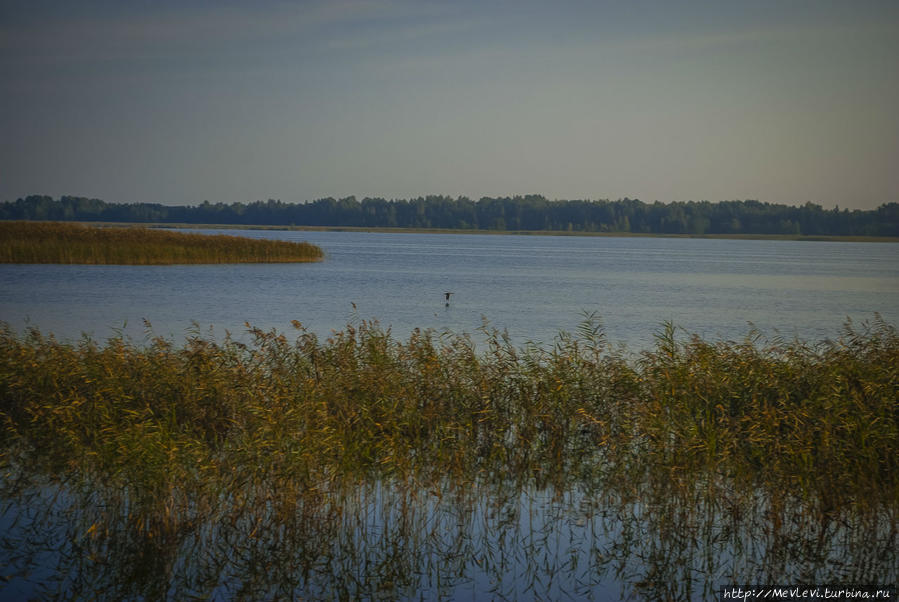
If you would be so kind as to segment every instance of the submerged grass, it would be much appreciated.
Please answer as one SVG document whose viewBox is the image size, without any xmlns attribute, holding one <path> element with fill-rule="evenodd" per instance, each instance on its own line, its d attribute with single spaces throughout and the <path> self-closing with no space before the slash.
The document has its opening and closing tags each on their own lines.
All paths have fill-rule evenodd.
<svg viewBox="0 0 899 602">
<path fill-rule="evenodd" d="M 0 222 L 0 263 L 115 264 L 255 263 L 270 262 L 308 262 L 321 260 L 324 254 L 320 248 L 308 243 L 273 240 L 263 240 L 224 235 L 203 235 L 136 227 L 123 228 L 93 227 L 71 223 L 17 222 Z"/>
<path fill-rule="evenodd" d="M 657 346 L 634 360 L 608 348 L 596 323 L 587 321 L 578 335 L 561 335 L 552 348 L 516 348 L 494 330 L 480 353 L 468 337 L 416 330 L 404 343 L 375 325 L 364 321 L 322 341 L 297 323 L 297 338 L 251 328 L 252 344 L 192 336 L 181 347 L 161 337 L 140 344 L 116 337 L 101 345 L 87 337 L 76 344 L 62 343 L 33 329 L 20 338 L 7 327 L 0 331 L 0 443 L 3 462 L 47 475 L 86 475 L 131 487 L 138 498 L 160 503 L 234 492 L 250 482 L 281 493 L 308 489 L 336 479 L 413 478 L 426 482 L 452 475 L 466 482 L 491 477 L 548 483 L 582 478 L 635 479 L 642 475 L 707 473 L 817 501 L 824 509 L 873 501 L 895 506 L 899 501 L 899 345 L 895 328 L 879 320 L 858 330 L 847 324 L 843 338 L 813 346 L 799 341 L 706 342 L 698 338 L 679 339 L 670 325 L 659 333 Z"/>
</svg>

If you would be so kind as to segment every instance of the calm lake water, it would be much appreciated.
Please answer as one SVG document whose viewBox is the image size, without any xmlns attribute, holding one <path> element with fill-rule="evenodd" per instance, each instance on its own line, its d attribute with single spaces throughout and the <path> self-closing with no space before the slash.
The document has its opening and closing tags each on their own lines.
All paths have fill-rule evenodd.
<svg viewBox="0 0 899 602">
<path fill-rule="evenodd" d="M 286 264 L 143 266 L 0 265 L 0 318 L 20 331 L 29 323 L 64 338 L 77 338 L 84 332 L 102 340 L 119 329 L 138 339 L 144 336 L 144 318 L 152 324 L 154 333 L 181 339 L 196 323 L 203 332 L 242 334 L 245 321 L 259 328 L 289 331 L 293 319 L 322 336 L 361 319 L 376 319 L 402 339 L 415 327 L 476 334 L 485 317 L 496 329 L 507 329 L 513 341 L 550 343 L 560 330 L 574 331 L 586 312 L 597 312 L 611 341 L 635 350 L 652 345 L 654 333 L 665 320 L 710 339 L 743 339 L 752 324 L 766 335 L 815 340 L 838 336 L 845 320 L 868 321 L 878 311 L 888 323 L 899 323 L 899 244 L 738 240 L 336 232 L 246 231 L 228 232 L 249 237 L 309 241 L 322 247 L 328 256 L 319 264 Z M 444 304 L 444 291 L 454 292 L 449 307 Z"/>
<path fill-rule="evenodd" d="M 714 599 L 719 588 L 729 585 L 820 583 L 888 584 L 897 581 L 895 513 L 893 506 L 825 513 L 788 490 L 743 490 L 702 475 L 681 484 L 669 474 L 619 477 L 597 460 L 596 472 L 551 485 L 537 477 L 466 483 L 375 480 L 310 491 L 285 510 L 273 503 L 264 488 L 243 498 L 220 498 L 212 511 L 188 516 L 190 529 L 149 538 L 132 516 L 135 490 L 55 481 L 25 472 L 24 486 L 12 466 L 0 479 L 0 599 L 146 599 L 300 599 Z M 752 324 L 766 335 L 815 340 L 838 336 L 847 317 L 861 323 L 879 313 L 888 323 L 899 324 L 899 244 L 684 239 L 404 234 L 345 232 L 237 231 L 242 236 L 310 241 L 326 250 L 326 260 L 318 264 L 182 266 L 100 266 L 0 265 L 0 318 L 21 332 L 29 323 L 64 338 L 79 338 L 84 331 L 101 340 L 119 330 L 140 341 L 147 319 L 154 333 L 179 339 L 193 330 L 241 336 L 245 323 L 289 332 L 291 319 L 322 335 L 363 319 L 376 319 L 402 339 L 415 327 L 477 334 L 484 318 L 516 340 L 550 343 L 560 330 L 575 330 L 585 312 L 600 315 L 609 339 L 636 351 L 649 346 L 665 320 L 710 339 L 743 339 Z M 455 293 L 446 307 L 444 291 Z"/>
<path fill-rule="evenodd" d="M 634 484 L 626 493 L 614 487 L 578 486 L 563 490 L 476 485 L 423 488 L 413 483 L 371 482 L 318 499 L 315 494 L 299 498 L 286 516 L 264 501 L 197 516 L 190 530 L 162 537 L 145 537 L 128 516 L 128 495 L 101 489 L 78 496 L 56 484 L 27 493 L 0 514 L 6 535 L 0 539 L 0 568 L 13 579 L 0 585 L 0 599 L 213 600 L 598 600 L 722 600 L 721 589 L 754 584 L 833 584 L 867 584 L 874 592 L 896 582 L 895 523 L 888 511 L 865 513 L 842 512 L 824 518 L 802 507 L 778 505 L 754 493 L 703 494 L 703 485 L 686 491 L 658 484 Z M 95 524 L 103 525 L 101 538 L 84 535 Z"/>
</svg>

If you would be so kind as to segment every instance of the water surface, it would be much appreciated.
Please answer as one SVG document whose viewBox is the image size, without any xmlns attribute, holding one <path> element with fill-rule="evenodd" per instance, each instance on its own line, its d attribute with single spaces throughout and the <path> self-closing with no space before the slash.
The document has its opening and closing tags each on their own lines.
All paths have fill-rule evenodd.
<svg viewBox="0 0 899 602">
<path fill-rule="evenodd" d="M 0 317 L 19 331 L 28 323 L 65 338 L 77 338 L 84 332 L 103 339 L 119 329 L 135 337 L 143 336 L 143 319 L 151 322 L 154 333 L 179 339 L 192 328 L 241 334 L 245 321 L 265 329 L 288 330 L 295 319 L 322 336 L 360 319 L 375 319 L 403 338 L 415 327 L 476 333 L 485 318 L 495 327 L 508 330 L 514 341 L 550 342 L 560 330 L 574 330 L 586 312 L 595 312 L 604 322 L 610 340 L 637 349 L 651 345 L 660 323 L 668 321 L 710 339 L 741 339 L 753 324 L 766 335 L 815 340 L 837 336 L 845 319 L 868 320 L 878 311 L 891 324 L 899 321 L 899 245 L 868 243 L 655 238 L 274 231 L 228 231 L 242 236 L 308 241 L 323 247 L 328 257 L 316 264 L 134 266 L 0 265 Z M 443 303 L 446 290 L 454 293 L 448 307 Z"/>
<path fill-rule="evenodd" d="M 208 513 L 195 499 L 184 505 L 172 528 L 151 532 L 136 502 L 141 487 L 106 486 L 104 479 L 64 482 L 36 473 L 0 475 L 0 574 L 11 577 L 0 588 L 0 598 L 104 597 L 158 599 L 306 598 L 389 599 L 712 599 L 720 586 L 760 583 L 891 583 L 897 578 L 894 506 L 829 508 L 776 482 L 767 489 L 742 487 L 720 475 L 700 473 L 678 480 L 670 473 L 644 475 L 599 461 L 590 465 L 600 476 L 574 474 L 547 484 L 552 469 L 487 481 L 367 480 L 338 486 L 330 480 L 283 504 L 269 484 L 239 486 L 240 495 L 212 496 Z M 476 333 L 484 318 L 519 341 L 550 342 L 560 329 L 574 330 L 585 312 L 596 312 L 606 325 L 609 339 L 639 349 L 650 345 L 664 320 L 712 339 L 741 339 L 753 324 L 765 334 L 814 340 L 837 336 L 846 317 L 862 322 L 878 312 L 891 324 L 899 321 L 899 244 L 682 239 L 245 231 L 245 236 L 307 240 L 324 248 L 328 258 L 316 264 L 141 266 L 0 265 L 0 317 L 20 331 L 29 323 L 68 339 L 86 332 L 103 339 L 118 329 L 140 339 L 145 318 L 156 333 L 177 338 L 194 329 L 240 333 L 245 323 L 288 331 L 292 319 L 323 335 L 357 320 L 376 318 L 401 338 L 417 327 Z M 450 306 L 444 306 L 443 292 L 454 292 Z"/>
</svg>

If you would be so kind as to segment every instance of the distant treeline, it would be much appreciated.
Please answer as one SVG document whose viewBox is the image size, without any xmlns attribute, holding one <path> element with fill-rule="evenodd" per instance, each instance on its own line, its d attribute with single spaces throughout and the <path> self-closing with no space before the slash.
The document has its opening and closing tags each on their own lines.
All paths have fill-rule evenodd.
<svg viewBox="0 0 899 602">
<path fill-rule="evenodd" d="M 475 201 L 465 197 L 429 196 L 406 200 L 388 200 L 381 198 L 326 198 L 304 203 L 287 203 L 275 200 L 228 204 L 204 202 L 195 206 L 171 206 L 147 203 L 113 203 L 83 197 L 63 196 L 56 200 L 48 196 L 35 195 L 0 204 L 0 220 L 104 221 L 150 223 L 233 224 L 287 226 L 432 228 L 507 231 L 520 230 L 703 235 L 710 234 L 837 235 L 862 236 L 899 236 L 899 203 L 887 203 L 874 210 L 827 209 L 812 203 L 794 206 L 747 200 L 742 201 L 645 203 L 635 199 L 605 200 L 550 200 L 538 195 L 495 198 L 485 197 Z"/>
</svg>

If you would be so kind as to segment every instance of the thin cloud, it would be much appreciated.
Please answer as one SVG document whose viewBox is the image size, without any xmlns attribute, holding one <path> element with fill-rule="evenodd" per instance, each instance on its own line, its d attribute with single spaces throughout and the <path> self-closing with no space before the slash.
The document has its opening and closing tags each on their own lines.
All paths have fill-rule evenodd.
<svg viewBox="0 0 899 602">
<path fill-rule="evenodd" d="M 377 31 L 361 35 L 342 35 L 328 40 L 325 45 L 328 49 L 339 50 L 365 50 L 375 47 L 389 46 L 399 41 L 405 42 L 422 40 L 450 35 L 457 35 L 477 30 L 490 23 L 489 19 L 462 19 L 435 23 L 427 23 L 399 24 L 384 27 Z"/>
<path fill-rule="evenodd" d="M 337 2 L 291 3 L 205 6 L 201 8 L 179 6 L 150 12 L 130 12 L 123 14 L 88 14 L 56 20 L 49 18 L 38 21 L 18 22 L 14 19 L 0 27 L 0 47 L 5 53 L 22 56 L 94 56 L 101 52 L 134 53 L 163 50 L 200 49 L 205 47 L 297 38 L 312 35 L 323 29 L 375 22 L 389 22 L 393 19 L 430 18 L 446 13 L 434 5 L 381 0 L 357 0 Z"/>
</svg>

